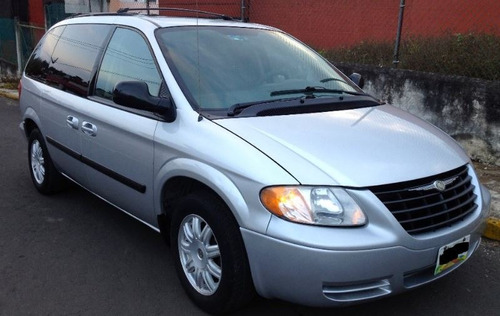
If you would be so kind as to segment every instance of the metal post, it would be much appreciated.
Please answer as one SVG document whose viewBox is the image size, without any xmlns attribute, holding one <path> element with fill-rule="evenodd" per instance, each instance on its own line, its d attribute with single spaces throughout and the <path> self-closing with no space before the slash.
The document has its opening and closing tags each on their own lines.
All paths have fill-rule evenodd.
<svg viewBox="0 0 500 316">
<path fill-rule="evenodd" d="M 241 0 L 241 21 L 244 22 L 245 22 L 245 1 L 247 0 Z"/>
<path fill-rule="evenodd" d="M 44 5 L 44 22 L 45 30 L 48 30 L 49 28 L 49 18 L 50 16 L 48 8 L 49 8 L 49 5 L 45 4 Z"/>
<path fill-rule="evenodd" d="M 150 9 L 149 11 L 150 5 L 149 0 L 146 0 L 146 2 L 147 14 L 150 15 Z"/>
<path fill-rule="evenodd" d="M 22 72 L 23 68 L 22 67 L 22 50 L 21 33 L 21 29 L 18 17 L 14 17 L 15 29 L 16 47 L 17 67 L 17 75 L 20 79 Z"/>
<path fill-rule="evenodd" d="M 88 0 L 89 8 L 89 13 L 92 13 L 92 9 L 91 2 L 93 0 Z"/>
<path fill-rule="evenodd" d="M 401 35 L 403 22 L 405 4 L 405 0 L 401 0 L 400 2 L 400 6 L 398 22 L 398 27 L 397 31 L 396 40 L 394 51 L 393 62 L 394 65 L 397 69 L 399 62 L 399 52 Z"/>
</svg>

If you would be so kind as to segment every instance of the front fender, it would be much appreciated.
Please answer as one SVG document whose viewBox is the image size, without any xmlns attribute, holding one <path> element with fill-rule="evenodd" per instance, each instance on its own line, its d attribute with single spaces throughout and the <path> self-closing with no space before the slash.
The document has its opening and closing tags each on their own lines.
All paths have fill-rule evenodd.
<svg viewBox="0 0 500 316">
<path fill-rule="evenodd" d="M 209 187 L 218 194 L 231 210 L 240 226 L 252 230 L 259 232 L 264 233 L 272 215 L 264 209 L 260 203 L 259 197 L 260 185 L 249 180 L 235 175 L 231 175 L 236 179 L 231 179 L 223 173 L 211 166 L 197 160 L 186 158 L 176 158 L 164 164 L 156 174 L 154 185 L 155 207 L 155 211 L 158 216 L 162 211 L 162 201 L 161 197 L 164 184 L 170 179 L 177 177 L 186 177 L 197 181 Z M 236 185 L 235 180 L 241 185 L 245 187 L 245 191 L 250 193 L 246 199 Z"/>
</svg>

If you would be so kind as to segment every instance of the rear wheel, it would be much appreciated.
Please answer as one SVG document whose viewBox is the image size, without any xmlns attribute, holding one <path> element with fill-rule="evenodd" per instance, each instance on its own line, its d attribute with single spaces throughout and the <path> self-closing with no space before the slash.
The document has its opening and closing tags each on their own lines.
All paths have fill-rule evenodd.
<svg viewBox="0 0 500 316">
<path fill-rule="evenodd" d="M 239 308 L 252 299 L 254 295 L 253 287 L 245 249 L 237 223 L 229 210 L 221 200 L 206 192 L 199 192 L 185 197 L 180 201 L 172 218 L 171 227 L 171 247 L 174 254 L 176 268 L 180 281 L 188 295 L 200 308 L 210 313 L 223 313 L 232 311 Z"/>
<path fill-rule="evenodd" d="M 34 129 L 30 134 L 28 142 L 28 156 L 30 173 L 33 183 L 38 191 L 43 194 L 51 194 L 59 191 L 62 187 L 62 183 L 63 179 L 61 175 L 54 166 L 48 152 L 42 135 L 38 129 Z"/>
</svg>

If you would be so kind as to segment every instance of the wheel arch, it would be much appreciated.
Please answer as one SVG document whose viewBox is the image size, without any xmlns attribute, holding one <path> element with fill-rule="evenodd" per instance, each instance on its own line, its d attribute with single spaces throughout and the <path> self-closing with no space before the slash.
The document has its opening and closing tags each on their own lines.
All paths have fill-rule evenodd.
<svg viewBox="0 0 500 316">
<path fill-rule="evenodd" d="M 168 162 L 163 166 L 157 174 L 155 185 L 155 208 L 158 219 L 158 223 L 161 230 L 169 227 L 169 222 L 177 200 L 182 197 L 193 192 L 201 190 L 209 192 L 221 200 L 230 210 L 239 226 L 241 227 L 244 218 L 249 216 L 249 208 L 240 191 L 231 179 L 218 170 L 213 167 L 196 160 L 185 158 L 179 158 Z"/>
<path fill-rule="evenodd" d="M 28 107 L 23 114 L 24 132 L 25 135 L 27 139 L 31 133 L 35 128 L 40 130 L 43 136 L 43 134 L 40 127 L 41 126 L 40 119 L 38 115 L 33 108 L 29 107 Z"/>
<path fill-rule="evenodd" d="M 31 133 L 34 129 L 39 129 L 37 124 L 32 119 L 28 118 L 24 120 L 24 133 L 27 138 L 28 138 Z"/>
<path fill-rule="evenodd" d="M 157 204 L 155 207 L 158 216 L 163 213 L 168 214 L 176 204 L 171 204 L 177 198 L 198 190 L 207 190 L 221 199 L 230 209 L 236 218 L 237 222 L 241 224 L 241 217 L 248 212 L 248 208 L 242 195 L 237 187 L 228 177 L 218 170 L 211 166 L 196 160 L 185 158 L 178 158 L 166 163 L 157 174 L 155 186 Z M 165 205 L 165 200 L 170 201 L 170 205 Z"/>
</svg>

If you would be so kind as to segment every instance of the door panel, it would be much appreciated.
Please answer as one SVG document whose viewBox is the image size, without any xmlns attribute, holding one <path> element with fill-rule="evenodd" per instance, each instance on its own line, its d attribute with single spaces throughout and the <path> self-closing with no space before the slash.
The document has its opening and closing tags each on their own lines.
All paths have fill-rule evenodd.
<svg viewBox="0 0 500 316">
<path fill-rule="evenodd" d="M 31 62 L 27 74 L 45 83 L 41 88 L 41 111 L 42 131 L 47 141 L 49 152 L 57 168 L 64 173 L 86 187 L 87 181 L 85 172 L 86 166 L 81 162 L 82 152 L 82 135 L 81 131 L 82 113 L 86 108 L 88 100 L 86 99 L 90 82 L 99 58 L 103 52 L 106 40 L 112 30 L 111 26 L 101 25 L 80 24 L 58 27 L 48 33 L 34 58 L 40 60 Z"/>
<path fill-rule="evenodd" d="M 82 125 L 83 143 L 83 155 L 87 164 L 91 167 L 88 174 L 90 188 L 97 194 L 128 212 L 153 226 L 157 225 L 154 209 L 153 191 L 153 159 L 154 153 L 153 138 L 158 121 L 150 115 L 140 115 L 141 109 L 130 109 L 114 104 L 112 100 L 113 90 L 117 83 L 123 81 L 144 81 L 148 86 L 150 94 L 158 96 L 162 85 L 161 75 L 157 68 L 151 51 L 144 36 L 138 32 L 127 28 L 117 28 L 114 32 L 104 54 L 103 59 L 98 71 L 92 105 L 88 109 Z"/>
<path fill-rule="evenodd" d="M 144 117 L 96 102 L 92 102 L 93 104 L 88 107 L 88 112 L 82 124 L 88 125 L 86 133 L 82 127 L 82 135 L 83 161 L 89 166 L 87 174 L 89 182 L 89 188 L 98 195 L 149 224 L 156 225 L 153 208 L 153 137 L 158 121 Z"/>
<path fill-rule="evenodd" d="M 79 129 L 78 117 L 81 117 L 81 109 L 85 107 L 85 99 L 76 96 L 44 85 L 42 88 L 41 108 L 42 132 L 45 136 L 49 152 L 56 168 L 79 183 L 83 186 L 87 187 L 87 180 L 85 172 L 85 168 L 80 159 L 82 151 L 81 140 L 81 133 Z M 72 127 L 68 123 L 69 117 L 72 117 Z"/>
</svg>

